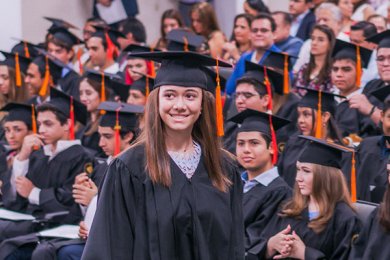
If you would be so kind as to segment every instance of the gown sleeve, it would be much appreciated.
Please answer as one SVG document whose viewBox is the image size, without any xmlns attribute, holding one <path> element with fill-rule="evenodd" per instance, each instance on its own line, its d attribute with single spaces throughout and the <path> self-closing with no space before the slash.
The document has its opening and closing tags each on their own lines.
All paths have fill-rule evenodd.
<svg viewBox="0 0 390 260">
<path fill-rule="evenodd" d="M 139 195 L 142 194 L 142 182 L 137 175 L 133 174 L 123 161 L 119 159 L 115 159 L 110 165 L 107 170 L 105 179 L 102 187 L 102 191 L 98 200 L 97 209 L 82 258 L 83 260 L 92 259 L 133 259 L 134 251 L 135 231 L 136 219 Z"/>
</svg>

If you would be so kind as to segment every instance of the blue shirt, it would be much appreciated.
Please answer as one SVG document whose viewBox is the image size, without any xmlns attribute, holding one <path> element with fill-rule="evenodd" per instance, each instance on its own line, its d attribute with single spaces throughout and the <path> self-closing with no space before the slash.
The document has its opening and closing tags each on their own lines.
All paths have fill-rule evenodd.
<svg viewBox="0 0 390 260">
<path fill-rule="evenodd" d="M 254 53 L 254 51 L 250 51 L 252 52 L 247 52 L 242 55 L 238 61 L 235 67 L 233 72 L 228 80 L 226 84 L 226 88 L 225 88 L 228 95 L 234 94 L 236 86 L 236 81 L 244 75 L 245 71 L 245 61 L 251 61 L 251 58 Z M 271 50 L 272 51 L 277 52 L 281 52 L 281 51 L 276 45 L 272 45 L 264 54 L 260 60 L 258 64 L 262 65 L 268 56 Z"/>
<path fill-rule="evenodd" d="M 290 35 L 288 38 L 282 41 L 275 43 L 276 46 L 283 52 L 285 52 L 293 56 L 298 57 L 299 55 L 300 50 L 303 44 L 303 42 L 300 38 L 294 37 Z M 293 64 L 295 64 L 296 58 L 293 58 L 292 61 Z"/>
<path fill-rule="evenodd" d="M 387 159 L 389 157 L 390 153 L 390 148 L 387 148 L 386 143 L 386 141 L 384 137 L 382 136 L 380 140 L 381 154 L 382 158 Z"/>
<path fill-rule="evenodd" d="M 317 211 L 310 211 L 309 210 L 308 215 L 310 221 L 313 220 L 313 219 L 318 217 L 319 216 L 319 212 Z"/>
<path fill-rule="evenodd" d="M 253 179 L 252 180 L 248 180 L 248 174 L 246 171 L 242 173 L 241 177 L 244 183 L 243 192 L 245 193 L 249 191 L 254 187 L 259 184 L 261 184 L 265 186 L 267 186 L 275 179 L 279 176 L 277 167 L 274 167 L 269 170 L 260 174 Z"/>
</svg>

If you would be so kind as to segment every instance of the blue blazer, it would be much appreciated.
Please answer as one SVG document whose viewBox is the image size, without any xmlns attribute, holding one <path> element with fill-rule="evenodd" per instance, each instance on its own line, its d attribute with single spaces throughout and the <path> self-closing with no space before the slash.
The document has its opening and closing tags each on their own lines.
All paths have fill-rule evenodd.
<svg viewBox="0 0 390 260">
<path fill-rule="evenodd" d="M 303 19 L 297 32 L 296 36 L 304 41 L 310 38 L 311 31 L 316 22 L 316 18 L 313 12 L 311 11 L 309 11 L 305 17 Z"/>
</svg>

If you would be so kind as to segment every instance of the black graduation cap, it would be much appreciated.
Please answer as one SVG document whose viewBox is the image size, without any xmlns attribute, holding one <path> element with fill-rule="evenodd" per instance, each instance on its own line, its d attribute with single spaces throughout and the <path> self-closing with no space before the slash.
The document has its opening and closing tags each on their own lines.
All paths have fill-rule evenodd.
<svg viewBox="0 0 390 260">
<path fill-rule="evenodd" d="M 157 52 L 162 50 L 157 49 L 153 49 L 152 47 L 144 45 L 130 44 L 122 51 L 125 52 Z"/>
<path fill-rule="evenodd" d="M 290 72 L 292 70 L 293 64 L 291 60 L 292 58 L 296 58 L 297 59 L 299 57 L 293 56 L 285 52 L 276 52 L 268 49 L 265 51 L 269 52 L 268 56 L 267 57 L 264 61 L 262 65 L 268 67 L 270 67 L 283 71 L 287 68 Z M 287 67 L 284 65 L 289 65 Z M 286 63 L 287 60 L 287 64 Z"/>
<path fill-rule="evenodd" d="M 79 29 L 76 26 L 68 22 L 58 18 L 46 17 L 42 17 L 45 19 L 52 23 L 52 24 L 48 30 L 49 33 L 52 34 L 53 34 L 53 30 L 55 30 L 59 28 L 64 28 L 68 29 L 72 28 L 75 29 Z"/>
<path fill-rule="evenodd" d="M 1 65 L 5 65 L 9 67 L 13 68 L 16 70 L 17 65 L 16 62 L 16 53 L 11 53 L 3 51 L 0 51 L 5 57 L 5 60 L 1 61 L 0 62 Z M 30 59 L 18 54 L 18 60 L 21 72 L 26 73 L 26 72 L 31 61 L 31 59 Z"/>
<path fill-rule="evenodd" d="M 112 27 L 106 26 L 94 25 L 93 27 L 97 30 L 93 33 L 92 33 L 91 37 L 98 37 L 104 40 L 106 40 L 106 35 L 108 35 L 108 36 L 114 45 L 119 46 L 119 44 L 117 40 L 119 38 L 126 38 L 126 36 L 122 33 L 116 30 L 111 28 Z"/>
<path fill-rule="evenodd" d="M 372 95 L 382 102 L 384 102 L 389 99 L 388 98 L 390 94 L 390 86 L 388 85 L 386 85 L 372 92 Z"/>
<path fill-rule="evenodd" d="M 103 73 L 99 71 L 87 69 L 84 74 L 87 78 L 100 84 L 101 84 L 101 101 L 103 102 L 107 100 L 107 98 L 103 97 L 105 90 L 106 87 L 112 90 L 115 94 L 119 96 L 121 101 L 126 102 L 129 92 L 129 90 L 130 86 L 126 84 L 123 80 L 119 75 L 107 73 Z"/>
<path fill-rule="evenodd" d="M 351 152 L 351 150 L 343 147 L 343 146 L 330 143 L 326 142 L 325 140 L 316 138 L 311 136 L 306 136 L 300 135 L 299 137 L 310 141 L 300 156 L 298 161 L 302 163 L 311 163 L 326 166 L 333 167 L 341 169 L 341 164 L 342 156 L 344 152 Z"/>
<path fill-rule="evenodd" d="M 250 109 L 246 109 L 228 120 L 242 125 L 238 128 L 238 132 L 260 132 L 266 135 L 271 136 L 270 118 L 271 118 L 273 127 L 275 131 L 289 124 L 292 121 L 266 113 Z"/>
<path fill-rule="evenodd" d="M 371 42 L 377 44 L 378 44 L 378 49 L 381 48 L 390 48 L 390 30 L 387 30 L 380 33 L 374 35 L 366 39 L 366 41 Z"/>
<path fill-rule="evenodd" d="M 217 64 L 217 60 L 208 56 L 193 52 L 176 51 L 172 52 L 167 52 L 131 53 L 130 56 L 138 57 L 155 61 L 161 63 L 161 66 L 156 76 L 154 88 L 164 85 L 172 85 L 186 87 L 197 87 L 208 90 L 208 83 L 209 81 L 203 66 L 214 66 Z M 218 65 L 222 67 L 231 67 L 231 65 L 222 61 L 218 61 Z"/>
<path fill-rule="evenodd" d="M 265 73 L 266 73 L 271 84 L 271 86 L 275 92 L 281 95 L 283 95 L 283 79 L 284 81 L 283 74 L 282 74 L 268 67 L 257 64 L 249 61 L 245 61 L 245 74 L 241 77 L 244 78 L 250 78 L 254 79 L 258 81 L 265 86 Z"/>
<path fill-rule="evenodd" d="M 11 38 L 13 39 L 17 41 L 18 41 L 18 43 L 12 47 L 11 52 L 14 53 L 18 53 L 18 54 L 27 58 L 36 58 L 34 57 L 38 56 L 38 51 L 35 49 L 39 46 L 30 42 L 15 38 Z"/>
<path fill-rule="evenodd" d="M 180 28 L 176 29 L 173 29 L 165 36 L 168 41 L 167 49 L 170 51 L 197 51 L 201 45 L 207 40 L 202 36 L 198 35 L 186 29 Z"/>
<path fill-rule="evenodd" d="M 334 97 L 347 98 L 345 97 L 337 94 L 321 91 L 311 89 L 302 87 L 298 87 L 296 88 L 306 90 L 306 93 L 299 102 L 298 105 L 300 107 L 307 107 L 318 110 L 319 97 L 320 98 L 321 96 L 321 110 L 329 112 L 330 112 L 333 116 L 337 105 L 337 103 Z"/>
<path fill-rule="evenodd" d="M 62 27 L 58 27 L 58 28 L 53 29 L 51 33 L 53 36 L 53 38 L 57 39 L 64 43 L 68 46 L 71 47 L 74 45 L 82 43 L 82 40 L 72 33 L 67 29 Z"/>
<path fill-rule="evenodd" d="M 360 54 L 363 68 L 367 68 L 372 52 L 373 51 L 366 48 L 361 47 L 355 44 L 337 39 L 333 50 L 332 56 L 334 60 L 341 59 L 350 59 L 356 62 L 357 62 L 357 48 L 359 47 Z"/>
<path fill-rule="evenodd" d="M 204 70 L 206 73 L 207 78 L 208 82 L 207 87 L 209 92 L 211 92 L 214 96 L 215 94 L 215 90 L 217 86 L 217 75 L 216 71 L 212 68 L 206 67 L 204 67 Z M 224 89 L 227 81 L 220 73 L 219 75 L 221 90 L 225 90 Z"/>
<path fill-rule="evenodd" d="M 139 79 L 133 82 L 134 83 L 130 86 L 130 90 L 138 90 L 142 92 L 142 94 L 146 96 L 147 90 L 146 92 L 147 85 L 147 83 L 150 89 L 154 84 L 154 79 L 150 77 L 144 75 Z"/>
<path fill-rule="evenodd" d="M 144 109 L 143 106 L 133 105 L 124 103 L 112 102 L 102 102 L 98 107 L 99 110 L 103 110 L 106 112 L 102 116 L 99 123 L 100 126 L 114 128 L 116 125 L 116 112 L 118 109 L 118 116 L 119 124 L 122 130 L 133 130 L 137 127 L 138 115 L 144 113 Z"/>
<path fill-rule="evenodd" d="M 6 105 L 0 109 L 0 111 L 7 112 L 9 113 L 6 117 L 6 121 L 21 121 L 25 123 L 28 127 L 28 129 L 32 129 L 32 126 L 33 116 L 35 120 L 35 114 L 36 112 L 34 106 L 32 105 L 17 103 L 13 103 L 11 102 Z"/>
<path fill-rule="evenodd" d="M 85 125 L 87 121 L 87 110 L 85 105 L 75 99 L 71 96 L 55 88 L 51 88 L 50 91 L 50 100 L 42 104 L 48 103 L 59 110 L 59 111 L 63 113 L 66 117 L 71 118 L 71 114 L 72 110 L 71 107 L 71 102 L 73 102 L 74 116 L 75 120 Z"/>
</svg>

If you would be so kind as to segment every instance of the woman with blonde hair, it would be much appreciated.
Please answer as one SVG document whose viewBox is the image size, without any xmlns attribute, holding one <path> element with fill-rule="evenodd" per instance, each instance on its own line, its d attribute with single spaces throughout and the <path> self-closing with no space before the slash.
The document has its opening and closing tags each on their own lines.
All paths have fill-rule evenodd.
<svg viewBox="0 0 390 260">
<path fill-rule="evenodd" d="M 348 151 L 340 146 L 312 137 L 302 137 L 310 142 L 300 156 L 297 163 L 297 174 L 292 199 L 286 203 L 260 236 L 258 243 L 248 254 L 277 259 L 285 258 L 304 259 L 348 259 L 352 239 L 359 231 L 359 222 L 351 201 L 350 195 L 342 172 L 340 163 L 343 153 Z"/>
<path fill-rule="evenodd" d="M 215 12 L 211 4 L 206 2 L 202 2 L 194 5 L 191 11 L 191 23 L 193 31 L 197 34 L 201 35 L 207 39 L 208 47 L 209 54 L 214 58 L 221 57 L 223 53 L 223 46 L 226 41 L 226 38 L 222 31 L 220 30 Z"/>
<path fill-rule="evenodd" d="M 99 200 L 97 210 L 82 259 L 244 259 L 243 241 L 242 186 L 237 166 L 228 153 L 221 149 L 221 144 L 217 134 L 215 104 L 210 82 L 202 66 L 214 66 L 217 61 L 212 58 L 192 52 L 155 52 L 132 54 L 142 58 L 154 60 L 162 63 L 156 76 L 153 90 L 149 94 L 145 109 L 145 119 L 143 131 L 138 141 L 114 160 L 108 168 Z M 219 66 L 230 66 L 220 60 Z"/>
</svg>

